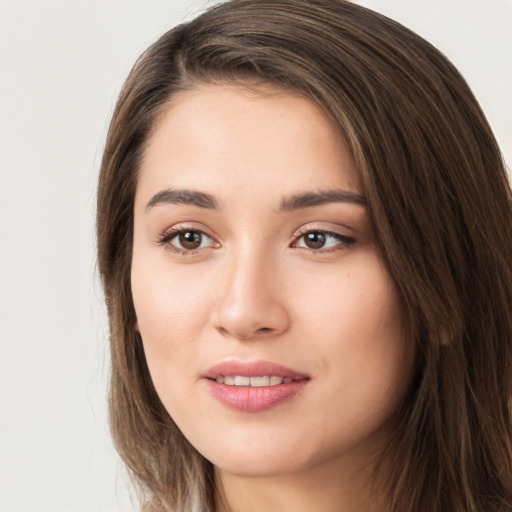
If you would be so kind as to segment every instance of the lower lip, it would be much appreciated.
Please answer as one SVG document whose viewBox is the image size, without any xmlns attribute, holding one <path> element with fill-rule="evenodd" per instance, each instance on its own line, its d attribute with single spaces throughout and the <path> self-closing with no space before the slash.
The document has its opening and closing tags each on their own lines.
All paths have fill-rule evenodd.
<svg viewBox="0 0 512 512">
<path fill-rule="evenodd" d="M 258 387 L 242 386 L 231 386 L 220 383 L 213 380 L 207 379 L 206 383 L 212 396 L 220 402 L 229 407 L 235 409 L 245 412 L 257 412 L 266 410 L 276 406 L 281 403 L 294 397 L 300 393 L 310 380 L 308 379 L 302 379 L 288 383 L 271 386 Z"/>
</svg>

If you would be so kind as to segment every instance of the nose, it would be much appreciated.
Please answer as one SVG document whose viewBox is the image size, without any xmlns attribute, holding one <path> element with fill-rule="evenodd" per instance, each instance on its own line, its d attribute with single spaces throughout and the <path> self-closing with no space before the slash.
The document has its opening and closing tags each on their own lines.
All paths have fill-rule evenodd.
<svg viewBox="0 0 512 512">
<path fill-rule="evenodd" d="M 289 328 L 290 318 L 285 293 L 277 264 L 264 255 L 258 255 L 253 252 L 251 254 L 241 255 L 226 263 L 226 272 L 221 276 L 223 282 L 219 292 L 219 297 L 214 317 L 214 326 L 225 336 L 231 336 L 239 340 L 247 340 L 277 336 L 283 333 Z"/>
</svg>

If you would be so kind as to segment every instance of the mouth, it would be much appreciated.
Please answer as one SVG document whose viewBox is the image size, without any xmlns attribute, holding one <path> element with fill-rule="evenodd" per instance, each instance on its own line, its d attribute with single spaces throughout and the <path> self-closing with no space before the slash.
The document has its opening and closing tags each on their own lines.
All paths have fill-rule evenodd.
<svg viewBox="0 0 512 512">
<path fill-rule="evenodd" d="M 245 412 L 260 412 L 276 406 L 298 395 L 311 380 L 309 376 L 278 364 L 266 361 L 247 362 L 233 361 L 225 361 L 207 371 L 203 376 L 211 396 L 227 407 Z"/>
<path fill-rule="evenodd" d="M 245 376 L 241 375 L 231 376 L 223 376 L 221 375 L 215 378 L 215 382 L 231 386 L 260 387 L 275 386 L 293 382 L 294 379 L 277 376 Z"/>
</svg>

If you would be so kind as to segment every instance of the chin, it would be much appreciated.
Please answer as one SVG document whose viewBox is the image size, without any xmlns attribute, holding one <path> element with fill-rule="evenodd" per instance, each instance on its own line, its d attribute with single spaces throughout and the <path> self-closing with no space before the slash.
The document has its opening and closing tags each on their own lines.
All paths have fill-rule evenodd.
<svg viewBox="0 0 512 512">
<path fill-rule="evenodd" d="M 328 454 L 312 454 L 306 450 L 298 452 L 296 443 L 292 446 L 282 446 L 277 447 L 269 445 L 263 447 L 261 443 L 257 446 L 243 448 L 243 443 L 233 447 L 221 447 L 213 452 L 203 454 L 214 466 L 218 471 L 242 477 L 258 477 L 262 478 L 295 474 L 317 466 L 322 460 L 330 458 Z"/>
</svg>

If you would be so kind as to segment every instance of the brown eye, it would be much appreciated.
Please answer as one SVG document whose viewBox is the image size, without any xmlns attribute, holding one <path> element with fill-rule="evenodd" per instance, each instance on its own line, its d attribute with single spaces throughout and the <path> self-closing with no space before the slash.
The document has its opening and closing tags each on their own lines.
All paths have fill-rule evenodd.
<svg viewBox="0 0 512 512">
<path fill-rule="evenodd" d="M 300 235 L 294 244 L 294 246 L 300 248 L 321 253 L 333 252 L 333 251 L 351 246 L 355 241 L 355 239 L 342 234 L 326 231 L 309 231 Z"/>
<path fill-rule="evenodd" d="M 218 247 L 220 245 L 213 238 L 201 230 L 184 228 L 172 228 L 157 241 L 159 245 L 163 246 L 172 252 L 181 255 L 193 255 L 197 252 L 205 249 Z"/>
<path fill-rule="evenodd" d="M 326 234 L 322 232 L 310 232 L 303 235 L 304 245 L 311 249 L 320 249 L 325 246 L 326 240 Z"/>
<path fill-rule="evenodd" d="M 201 247 L 203 239 L 203 234 L 198 231 L 185 231 L 178 234 L 175 238 L 181 248 L 189 250 L 193 250 Z"/>
</svg>

